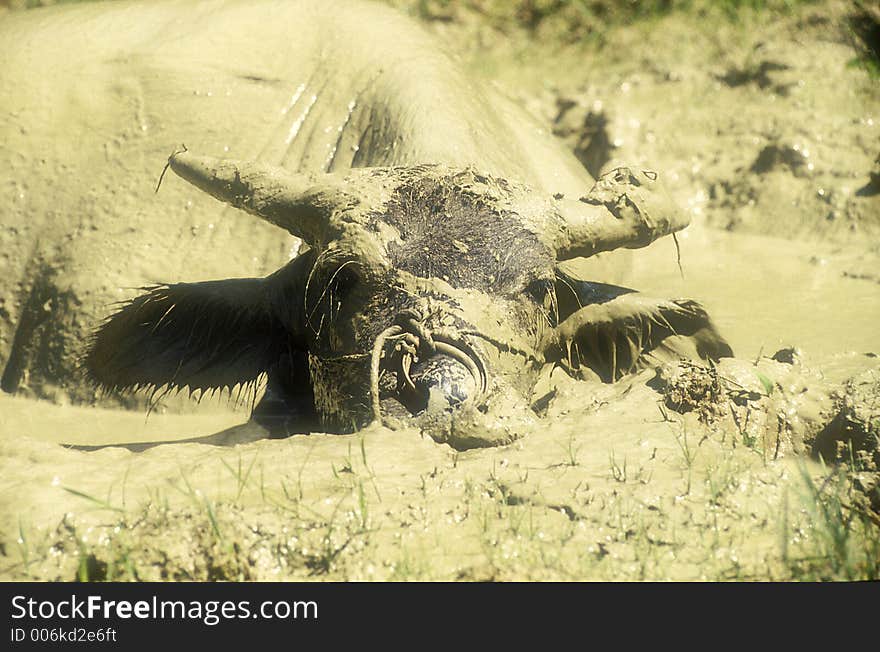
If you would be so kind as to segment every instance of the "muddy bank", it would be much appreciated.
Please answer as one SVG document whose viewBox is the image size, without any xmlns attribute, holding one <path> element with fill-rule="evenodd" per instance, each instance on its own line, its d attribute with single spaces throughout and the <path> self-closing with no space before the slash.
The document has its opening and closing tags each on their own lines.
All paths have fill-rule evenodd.
<svg viewBox="0 0 880 652">
<path fill-rule="evenodd" d="M 880 188 L 877 184 L 877 161 L 880 156 L 880 94 L 877 73 L 877 14 L 852 2 L 799 3 L 783 14 L 740 12 L 735 20 L 725 20 L 709 12 L 705 15 L 674 14 L 624 27 L 608 28 L 602 48 L 564 48 L 502 40 L 501 54 L 480 57 L 472 65 L 489 70 L 547 121 L 593 171 L 612 158 L 643 164 L 665 172 L 676 196 L 698 219 L 717 228 L 811 241 L 832 240 L 870 245 L 880 230 Z M 518 59 L 516 68 L 503 64 L 507 57 Z"/>
<path fill-rule="evenodd" d="M 164 446 L 136 455 L 117 448 L 82 454 L 30 438 L 2 438 L 4 576 L 8 578 L 175 579 L 761 579 L 866 577 L 876 572 L 876 541 L 867 529 L 870 520 L 849 520 L 843 549 L 833 550 L 834 527 L 823 508 L 843 520 L 856 500 L 870 501 L 870 460 L 860 460 L 863 484 L 857 486 L 800 455 L 804 433 L 815 433 L 837 408 L 828 380 L 797 366 L 765 358 L 757 365 L 733 361 L 719 369 L 722 391 L 710 401 L 702 386 L 692 407 L 683 398 L 695 380 L 670 377 L 656 390 L 645 376 L 613 385 L 586 385 L 557 375 L 545 422 L 510 447 L 459 453 L 412 432 L 374 428 L 346 437 L 312 434 L 224 449 L 188 444 Z M 864 357 L 847 363 L 877 377 L 877 360 Z M 121 422 L 108 415 L 94 415 L 91 423 Z"/>
</svg>

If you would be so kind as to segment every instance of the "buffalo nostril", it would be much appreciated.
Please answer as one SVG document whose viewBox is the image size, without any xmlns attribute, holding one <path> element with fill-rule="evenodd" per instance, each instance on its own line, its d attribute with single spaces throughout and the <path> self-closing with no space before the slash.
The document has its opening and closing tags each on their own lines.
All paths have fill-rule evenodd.
<svg viewBox="0 0 880 652">
<path fill-rule="evenodd" d="M 412 370 L 415 386 L 426 399 L 425 409 L 430 412 L 442 411 L 459 405 L 478 393 L 477 381 L 469 369 L 456 359 L 443 355 L 435 355 L 423 362 L 413 365 Z"/>
<path fill-rule="evenodd" d="M 382 369 L 392 372 L 397 384 L 395 399 L 414 415 L 427 411 L 443 411 L 480 396 L 487 391 L 488 379 L 484 363 L 472 346 L 460 337 L 443 330 L 431 331 L 420 318 L 421 313 L 413 309 L 406 309 L 397 316 L 394 323 L 379 334 L 373 344 L 370 356 L 370 398 L 374 421 L 383 421 L 381 391 Z"/>
</svg>

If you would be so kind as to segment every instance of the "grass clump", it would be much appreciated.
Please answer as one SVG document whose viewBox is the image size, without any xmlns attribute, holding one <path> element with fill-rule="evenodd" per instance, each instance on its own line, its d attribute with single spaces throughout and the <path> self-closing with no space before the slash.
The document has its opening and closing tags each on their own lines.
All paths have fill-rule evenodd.
<svg viewBox="0 0 880 652">
<path fill-rule="evenodd" d="M 791 579 L 808 581 L 859 580 L 880 580 L 880 516 L 872 510 L 858 481 L 849 468 L 844 465 L 831 469 L 824 468 L 824 474 L 818 477 L 808 471 L 803 463 L 799 468 L 802 492 L 798 499 L 800 510 L 792 517 L 787 511 L 782 526 L 782 555 Z"/>
</svg>

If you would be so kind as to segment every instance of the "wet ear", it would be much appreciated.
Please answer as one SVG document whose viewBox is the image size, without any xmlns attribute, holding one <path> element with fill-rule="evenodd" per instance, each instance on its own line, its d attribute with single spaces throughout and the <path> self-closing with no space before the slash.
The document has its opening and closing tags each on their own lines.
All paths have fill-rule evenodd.
<svg viewBox="0 0 880 652">
<path fill-rule="evenodd" d="M 717 331 L 702 306 L 693 300 L 658 300 L 630 291 L 578 309 L 548 334 L 544 349 L 547 361 L 557 361 L 571 368 L 588 367 L 606 382 L 613 382 L 626 374 L 671 360 L 684 358 L 717 359 L 733 355 L 731 348 Z"/>
<path fill-rule="evenodd" d="M 577 278 L 556 267 L 555 272 L 555 288 L 558 310 L 558 321 L 562 322 L 582 307 L 594 304 L 602 304 L 619 296 L 635 292 L 633 289 L 601 283 L 586 281 Z"/>
<path fill-rule="evenodd" d="M 284 323 L 274 314 L 270 300 L 270 279 L 236 279 L 157 286 L 126 304 L 103 324 L 95 334 L 83 362 L 87 376 L 100 387 L 111 390 L 153 389 L 164 386 L 194 390 L 229 388 L 254 381 L 288 351 L 289 339 Z"/>
</svg>

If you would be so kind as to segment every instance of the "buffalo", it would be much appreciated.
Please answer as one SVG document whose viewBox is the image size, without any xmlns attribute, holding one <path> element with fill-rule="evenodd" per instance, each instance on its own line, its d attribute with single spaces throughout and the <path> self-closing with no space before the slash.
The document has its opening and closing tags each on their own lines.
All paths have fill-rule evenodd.
<svg viewBox="0 0 880 652">
<path fill-rule="evenodd" d="M 0 356 L 3 390 L 94 401 L 93 386 L 122 397 L 133 390 L 206 392 L 238 387 L 265 390 L 250 423 L 204 441 L 227 443 L 318 429 L 347 433 L 374 422 L 411 425 L 458 448 L 508 442 L 534 423 L 539 380 L 553 367 L 606 382 L 673 357 L 717 358 L 731 353 L 700 305 L 690 300 L 651 299 L 631 290 L 573 278 L 558 263 L 615 249 L 641 247 L 688 224 L 663 189 L 662 172 L 619 166 L 596 180 L 513 101 L 468 75 L 420 28 L 386 8 L 357 2 L 222 2 L 77 5 L 5 17 L 0 27 L 2 130 L 0 160 L 13 179 L 0 196 L 7 255 L 0 259 L 0 289 L 10 300 L 0 312 Z M 167 161 L 172 171 L 222 201 L 259 217 L 284 231 L 233 215 L 168 179 L 155 198 L 150 183 L 171 145 L 186 142 Z M 152 283 L 114 312 L 107 307 L 124 289 Z M 93 318 L 113 314 L 95 330 Z"/>
<path fill-rule="evenodd" d="M 609 171 L 581 198 L 547 197 L 525 185 L 467 168 L 428 165 L 357 169 L 344 176 L 296 174 L 250 161 L 230 161 L 183 151 L 175 152 L 167 163 L 175 173 L 212 196 L 282 228 L 307 243 L 309 249 L 266 278 L 242 278 L 157 286 L 126 304 L 97 331 L 84 363 L 90 378 L 104 389 L 164 388 L 206 391 L 253 384 L 266 374 L 265 394 L 251 417 L 271 437 L 300 432 L 307 423 L 335 432 L 353 431 L 372 422 L 412 424 L 438 440 L 461 448 L 509 442 L 533 417 L 535 380 L 548 364 L 614 383 L 621 376 L 682 354 L 713 360 L 732 353 L 696 301 L 651 299 L 629 289 L 573 278 L 557 267 L 557 262 L 624 247 L 638 248 L 686 226 L 654 171 L 621 167 Z M 241 441 L 240 428 L 211 441 Z"/>
</svg>

